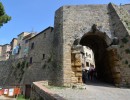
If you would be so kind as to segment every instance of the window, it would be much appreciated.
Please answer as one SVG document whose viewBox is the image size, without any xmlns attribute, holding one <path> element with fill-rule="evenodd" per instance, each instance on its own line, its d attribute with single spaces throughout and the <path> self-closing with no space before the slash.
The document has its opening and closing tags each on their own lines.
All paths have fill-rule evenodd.
<svg viewBox="0 0 130 100">
<path fill-rule="evenodd" d="M 26 55 L 24 55 L 24 58 L 26 58 Z"/>
<path fill-rule="evenodd" d="M 32 64 L 32 57 L 30 57 L 30 64 Z"/>
<path fill-rule="evenodd" d="M 86 66 L 90 67 L 89 66 L 89 62 L 86 62 Z"/>
<path fill-rule="evenodd" d="M 79 52 L 82 54 L 82 59 L 84 57 L 84 53 L 83 52 Z"/>
<path fill-rule="evenodd" d="M 89 54 L 88 57 L 91 58 L 91 54 Z"/>
<path fill-rule="evenodd" d="M 46 38 L 46 33 L 44 33 L 44 38 Z"/>
<path fill-rule="evenodd" d="M 34 47 L 34 41 L 31 45 L 31 49 L 35 48 Z"/>
<path fill-rule="evenodd" d="M 43 61 L 45 58 L 45 54 L 43 54 L 42 59 Z"/>
<path fill-rule="evenodd" d="M 88 56 L 87 52 L 86 55 L 87 56 Z"/>
<path fill-rule="evenodd" d="M 25 40 L 25 43 L 28 43 L 28 40 Z"/>
</svg>

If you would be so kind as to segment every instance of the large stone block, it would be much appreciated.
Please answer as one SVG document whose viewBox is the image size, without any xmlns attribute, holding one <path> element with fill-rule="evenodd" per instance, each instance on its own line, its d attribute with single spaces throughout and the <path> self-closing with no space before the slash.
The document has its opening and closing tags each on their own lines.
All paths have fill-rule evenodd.
<svg viewBox="0 0 130 100">
<path fill-rule="evenodd" d="M 74 83 L 78 83 L 78 78 L 76 77 L 71 77 L 71 82 Z"/>
<path fill-rule="evenodd" d="M 82 72 L 76 72 L 75 75 L 77 77 L 82 77 Z"/>
<path fill-rule="evenodd" d="M 80 71 L 81 72 L 82 71 L 82 67 L 76 67 L 76 71 Z"/>
</svg>

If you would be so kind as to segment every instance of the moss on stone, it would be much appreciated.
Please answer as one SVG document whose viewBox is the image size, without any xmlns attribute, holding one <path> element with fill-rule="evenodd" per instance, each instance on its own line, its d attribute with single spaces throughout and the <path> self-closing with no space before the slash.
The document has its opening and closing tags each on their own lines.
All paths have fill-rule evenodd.
<svg viewBox="0 0 130 100">
<path fill-rule="evenodd" d="M 127 43 L 129 40 L 125 37 L 122 39 L 121 39 L 123 43 Z"/>
<path fill-rule="evenodd" d="M 128 66 L 130 69 L 130 64 Z"/>
<path fill-rule="evenodd" d="M 126 59 L 125 64 L 128 64 L 128 61 Z"/>
<path fill-rule="evenodd" d="M 130 49 L 125 49 L 125 53 L 128 54 L 130 54 Z"/>
<path fill-rule="evenodd" d="M 20 68 L 20 61 L 17 65 L 17 68 Z"/>
<path fill-rule="evenodd" d="M 124 46 L 125 45 L 120 45 L 120 48 L 123 48 Z"/>
<path fill-rule="evenodd" d="M 42 67 L 43 69 L 46 68 L 46 64 L 45 63 Z"/>
</svg>

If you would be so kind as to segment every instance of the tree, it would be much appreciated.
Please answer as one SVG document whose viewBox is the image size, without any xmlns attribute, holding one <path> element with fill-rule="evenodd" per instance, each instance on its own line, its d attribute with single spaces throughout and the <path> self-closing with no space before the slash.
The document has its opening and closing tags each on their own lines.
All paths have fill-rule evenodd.
<svg viewBox="0 0 130 100">
<path fill-rule="evenodd" d="M 2 24 L 4 24 L 11 20 L 11 17 L 6 14 L 4 8 L 3 4 L 0 2 L 0 27 L 4 25 Z"/>
</svg>

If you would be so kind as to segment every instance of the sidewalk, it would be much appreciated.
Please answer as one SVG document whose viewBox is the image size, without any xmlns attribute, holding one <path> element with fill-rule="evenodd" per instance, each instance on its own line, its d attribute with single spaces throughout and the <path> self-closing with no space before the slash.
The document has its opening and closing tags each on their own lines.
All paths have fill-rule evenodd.
<svg viewBox="0 0 130 100">
<path fill-rule="evenodd" d="M 16 98 L 12 98 L 6 97 L 2 95 L 0 96 L 0 100 L 16 100 Z"/>
</svg>

